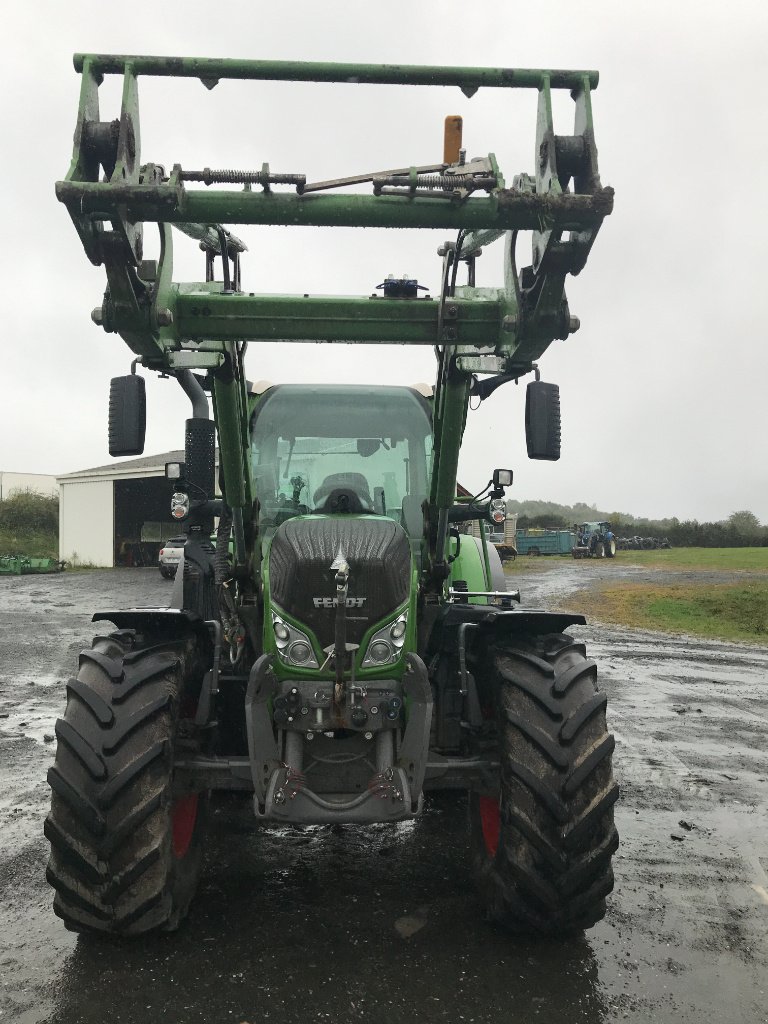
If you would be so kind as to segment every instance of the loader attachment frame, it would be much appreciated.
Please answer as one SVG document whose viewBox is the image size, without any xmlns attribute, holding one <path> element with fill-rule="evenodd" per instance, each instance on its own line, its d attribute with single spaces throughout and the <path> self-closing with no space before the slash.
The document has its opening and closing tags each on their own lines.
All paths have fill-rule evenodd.
<svg viewBox="0 0 768 1024">
<path fill-rule="evenodd" d="M 600 185 L 590 95 L 599 82 L 597 71 L 440 67 L 75 54 L 74 63 L 82 81 L 71 168 L 55 192 L 66 206 L 91 263 L 105 266 L 108 284 L 103 303 L 91 315 L 107 332 L 118 332 L 145 368 L 173 375 L 200 370 L 213 397 L 221 456 L 222 491 L 226 504 L 242 517 L 257 499 L 248 458 L 247 422 L 252 401 L 242 365 L 245 343 L 267 341 L 431 345 L 439 356 L 434 401 L 434 460 L 427 521 L 423 585 L 439 594 L 445 585 L 449 509 L 455 501 L 458 457 L 472 385 L 479 373 L 512 380 L 529 373 L 553 339 L 566 337 L 579 327 L 569 310 L 563 282 L 583 268 L 602 221 L 613 209 L 613 189 Z M 197 77 L 208 90 L 224 79 L 457 87 L 469 98 L 481 88 L 536 90 L 538 95 L 533 172 L 517 174 L 508 186 L 494 157 L 396 169 L 320 182 L 308 181 L 306 169 L 276 174 L 266 162 L 257 170 L 196 170 L 141 161 L 139 83 L 141 76 Z M 442 289 L 436 300 L 390 294 L 383 297 L 281 296 L 244 293 L 240 288 L 241 241 L 222 227 L 223 223 L 447 229 L 459 235 L 443 247 Z M 198 240 L 207 257 L 206 282 L 174 282 L 172 225 Z M 474 260 L 481 249 L 503 238 L 504 287 L 496 289 L 474 287 Z M 117 119 L 101 120 L 98 91 L 105 75 L 123 76 L 121 108 Z M 551 90 L 568 89 L 575 103 L 572 133 L 555 134 Z M 157 263 L 143 259 L 143 230 L 150 221 L 158 225 L 162 250 Z M 518 273 L 516 254 L 518 232 L 532 231 L 532 262 Z M 247 529 L 234 554 L 240 567 L 254 555 L 255 537 Z M 349 193 L 346 185 L 371 182 L 372 195 Z M 457 263 L 467 263 L 470 284 L 456 284 Z M 217 255 L 224 268 L 224 282 L 214 281 L 211 269 Z"/>
</svg>

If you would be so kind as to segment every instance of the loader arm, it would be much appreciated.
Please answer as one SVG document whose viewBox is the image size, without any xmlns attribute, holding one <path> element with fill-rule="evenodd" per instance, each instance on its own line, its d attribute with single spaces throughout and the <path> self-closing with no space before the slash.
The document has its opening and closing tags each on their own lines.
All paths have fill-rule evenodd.
<svg viewBox="0 0 768 1024">
<path fill-rule="evenodd" d="M 67 208 L 91 263 L 105 266 L 108 290 L 92 318 L 108 332 L 118 332 L 145 368 L 171 374 L 190 369 L 204 374 L 212 393 L 219 440 L 223 495 L 232 510 L 249 510 L 256 498 L 249 459 L 248 430 L 249 397 L 243 362 L 245 344 L 266 341 L 431 345 L 439 357 L 434 403 L 434 462 L 429 498 L 425 586 L 439 591 L 443 584 L 449 509 L 454 502 L 459 451 L 473 382 L 479 374 L 514 379 L 530 372 L 549 344 L 579 328 L 570 314 L 564 288 L 565 277 L 582 269 L 604 217 L 612 211 L 613 189 L 600 186 L 590 96 L 598 81 L 597 72 L 308 63 L 80 54 L 73 59 L 82 81 L 72 164 L 55 191 Z M 309 181 L 306 168 L 277 173 L 265 162 L 259 169 L 238 171 L 194 170 L 175 165 L 170 172 L 141 158 L 138 80 L 147 75 L 197 78 L 210 90 L 222 79 L 238 79 L 457 87 L 470 97 L 480 88 L 530 88 L 538 92 L 533 174 L 518 173 L 508 187 L 494 157 L 404 168 L 316 183 Z M 412 297 L 276 296 L 241 291 L 239 266 L 244 245 L 221 224 L 442 228 L 459 236 L 443 248 L 442 293 L 434 300 Z M 197 239 L 206 255 L 206 281 L 174 282 L 172 226 Z M 503 238 L 504 286 L 493 290 L 474 286 L 474 261 L 480 249 Z M 573 134 L 555 135 L 551 105 L 552 89 L 569 89 L 575 106 Z M 123 76 L 120 118 L 101 120 L 98 86 L 108 74 Z M 143 230 L 154 222 L 160 231 L 161 253 L 157 263 L 143 260 Z M 516 245 L 519 231 L 532 231 L 532 263 L 517 272 Z M 372 194 L 349 193 L 347 184 L 371 182 Z M 459 262 L 469 269 L 469 285 L 455 283 Z M 213 281 L 213 259 L 220 258 L 225 280 Z"/>
</svg>

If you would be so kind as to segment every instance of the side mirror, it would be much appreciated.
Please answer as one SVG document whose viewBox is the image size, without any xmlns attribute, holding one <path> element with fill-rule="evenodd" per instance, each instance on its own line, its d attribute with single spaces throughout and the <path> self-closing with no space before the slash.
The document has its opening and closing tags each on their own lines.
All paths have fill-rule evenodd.
<svg viewBox="0 0 768 1024">
<path fill-rule="evenodd" d="M 528 384 L 526 394 L 525 422 L 527 453 L 530 459 L 557 461 L 560 457 L 561 425 L 559 386 L 541 381 L 535 381 Z"/>
<path fill-rule="evenodd" d="M 143 377 L 133 374 L 125 376 L 112 378 L 110 386 L 108 432 L 109 454 L 113 456 L 141 455 L 144 450 L 146 423 L 146 404 L 145 381 Z"/>
</svg>

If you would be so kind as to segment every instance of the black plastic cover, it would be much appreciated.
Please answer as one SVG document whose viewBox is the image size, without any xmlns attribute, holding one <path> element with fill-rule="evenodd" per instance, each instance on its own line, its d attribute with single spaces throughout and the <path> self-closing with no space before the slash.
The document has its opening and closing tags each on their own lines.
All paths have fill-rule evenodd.
<svg viewBox="0 0 768 1024">
<path fill-rule="evenodd" d="M 340 516 L 289 519 L 278 528 L 271 545 L 269 557 L 270 598 L 281 608 L 314 631 L 323 645 L 331 644 L 334 638 L 336 583 L 336 570 L 330 566 L 341 553 L 350 565 L 347 610 L 347 637 L 349 642 L 359 643 L 368 628 L 404 603 L 408 597 L 411 567 L 411 553 L 408 537 L 399 525 L 387 518 Z"/>
<path fill-rule="evenodd" d="M 559 389 L 558 385 L 537 381 L 528 384 L 526 392 L 525 426 L 526 434 L 527 454 L 530 459 L 556 461 L 560 459 L 561 423 Z"/>
<path fill-rule="evenodd" d="M 200 492 L 210 498 L 214 496 L 215 476 L 215 428 L 213 420 L 200 418 L 192 418 L 185 420 L 185 480 L 199 491 L 194 496 L 199 498 Z"/>
<path fill-rule="evenodd" d="M 115 456 L 143 455 L 146 425 L 146 399 L 144 378 L 134 374 L 112 378 L 110 385 L 108 431 L 109 455 Z"/>
</svg>

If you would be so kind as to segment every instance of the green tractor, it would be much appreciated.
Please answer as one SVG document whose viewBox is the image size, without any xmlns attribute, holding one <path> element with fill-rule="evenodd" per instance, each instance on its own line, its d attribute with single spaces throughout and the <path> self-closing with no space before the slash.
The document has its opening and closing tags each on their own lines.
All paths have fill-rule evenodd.
<svg viewBox="0 0 768 1024">
<path fill-rule="evenodd" d="M 185 430 L 185 461 L 167 465 L 170 513 L 187 539 L 169 607 L 97 611 L 102 628 L 70 681 L 50 781 L 53 802 L 46 823 L 55 911 L 72 930 L 130 936 L 179 926 L 195 892 L 213 792 L 240 792 L 264 826 L 401 822 L 419 816 L 430 791 L 450 789 L 468 793 L 469 835 L 477 886 L 490 919 L 518 932 L 559 936 L 592 926 L 604 913 L 618 838 L 614 823 L 613 738 L 606 728 L 606 699 L 583 645 L 565 632 L 583 616 L 524 608 L 507 586 L 495 549 L 471 523 L 502 523 L 511 470 L 495 469 L 482 493 L 457 497 L 457 468 L 468 405 L 529 374 L 525 421 L 529 457 L 559 458 L 560 418 L 558 388 L 540 380 L 536 362 L 551 342 L 578 329 L 563 292 L 565 277 L 582 269 L 614 193 L 600 184 L 590 106 L 597 72 L 325 64 L 77 54 L 82 84 L 73 160 L 58 188 L 91 262 L 105 267 L 108 289 L 92 320 L 124 340 L 133 353 L 132 373 L 112 380 L 109 429 L 111 455 L 141 454 L 146 420 L 143 369 L 176 378 L 192 403 Z M 303 172 L 166 169 L 139 159 L 138 78 L 149 75 L 199 78 L 208 89 L 226 78 L 458 87 L 469 97 L 480 88 L 532 88 L 539 92 L 534 171 L 506 183 L 494 157 L 466 159 L 456 118 L 448 118 L 442 162 L 312 183 Z M 239 267 L 245 246 L 222 223 L 443 229 L 457 234 L 443 245 L 440 294 L 424 297 L 416 280 L 389 277 L 373 297 L 269 295 L 243 291 Z M 435 387 L 253 384 L 245 374 L 245 345 L 274 340 L 427 345 L 437 354 Z M 173 281 L 173 227 L 198 240 L 205 255 L 205 281 Z M 505 284 L 498 289 L 475 285 L 475 262 L 483 248 L 502 239 Z M 567 89 L 576 103 L 573 134 L 554 134 L 551 90 Z M 101 120 L 98 86 L 111 73 L 124 79 L 119 119 Z M 533 231 L 533 262 L 517 272 L 516 249 L 520 230 Z M 147 223 L 158 225 L 161 258 L 146 261 L 141 240 Z"/>
</svg>

